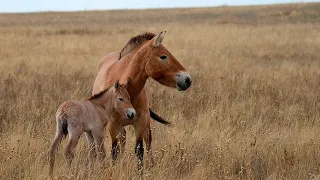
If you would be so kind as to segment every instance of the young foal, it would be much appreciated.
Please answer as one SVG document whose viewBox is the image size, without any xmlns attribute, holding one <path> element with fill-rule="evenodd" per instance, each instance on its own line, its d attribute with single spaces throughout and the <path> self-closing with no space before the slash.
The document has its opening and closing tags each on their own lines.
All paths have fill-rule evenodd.
<svg viewBox="0 0 320 180">
<path fill-rule="evenodd" d="M 55 138 L 49 150 L 50 169 L 48 174 L 52 175 L 55 158 L 55 154 L 58 146 L 62 139 L 69 133 L 69 141 L 65 151 L 65 155 L 69 162 L 70 165 L 74 156 L 73 151 L 77 144 L 82 133 L 85 132 L 86 134 L 87 141 L 90 147 L 89 154 L 89 162 L 92 163 L 96 156 L 95 149 L 99 155 L 99 160 L 103 160 L 106 156 L 103 142 L 104 132 L 104 128 L 110 120 L 112 115 L 116 114 L 121 117 L 127 119 L 132 119 L 135 117 L 136 113 L 130 101 L 130 97 L 124 85 L 120 85 L 118 80 L 114 86 L 106 89 L 97 94 L 92 96 L 87 100 L 70 100 L 63 103 L 58 109 L 56 113 L 56 120 L 57 126 Z"/>
</svg>

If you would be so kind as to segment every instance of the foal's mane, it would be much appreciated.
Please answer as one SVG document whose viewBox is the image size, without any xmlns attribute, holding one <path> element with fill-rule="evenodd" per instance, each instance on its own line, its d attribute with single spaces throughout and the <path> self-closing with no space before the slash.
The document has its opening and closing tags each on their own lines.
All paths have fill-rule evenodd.
<svg viewBox="0 0 320 180">
<path fill-rule="evenodd" d="M 151 40 L 154 36 L 155 38 L 155 34 L 154 33 L 146 32 L 142 34 L 140 34 L 131 38 L 123 48 L 120 53 L 120 55 L 119 59 L 120 59 L 125 55 L 132 51 L 132 50 L 146 41 Z"/>
<path fill-rule="evenodd" d="M 111 87 L 114 87 L 112 86 L 107 88 L 103 90 L 98 93 L 93 95 L 86 100 L 91 100 L 96 99 L 100 97 L 110 89 L 111 89 Z"/>
</svg>

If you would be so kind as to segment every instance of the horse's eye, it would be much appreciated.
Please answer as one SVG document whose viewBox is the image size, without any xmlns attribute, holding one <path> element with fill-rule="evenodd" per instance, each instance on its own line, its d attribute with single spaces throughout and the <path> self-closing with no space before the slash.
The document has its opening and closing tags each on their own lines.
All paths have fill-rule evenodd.
<svg viewBox="0 0 320 180">
<path fill-rule="evenodd" d="M 168 58 L 167 57 L 166 55 L 163 55 L 159 57 L 164 60 Z"/>
<path fill-rule="evenodd" d="M 125 100 L 123 98 L 119 98 L 119 101 L 122 102 Z"/>
</svg>

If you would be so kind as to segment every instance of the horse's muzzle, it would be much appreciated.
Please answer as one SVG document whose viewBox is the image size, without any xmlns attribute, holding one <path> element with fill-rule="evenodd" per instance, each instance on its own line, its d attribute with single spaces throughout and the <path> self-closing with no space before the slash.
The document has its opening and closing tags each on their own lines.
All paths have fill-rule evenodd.
<svg viewBox="0 0 320 180">
<path fill-rule="evenodd" d="M 186 90 L 191 86 L 192 82 L 190 74 L 187 72 L 180 72 L 176 74 L 176 86 L 179 91 L 184 91 Z"/>
<path fill-rule="evenodd" d="M 131 108 L 130 108 L 128 109 L 127 110 L 127 116 L 129 119 L 133 119 L 136 115 L 136 113 L 135 109 Z"/>
</svg>

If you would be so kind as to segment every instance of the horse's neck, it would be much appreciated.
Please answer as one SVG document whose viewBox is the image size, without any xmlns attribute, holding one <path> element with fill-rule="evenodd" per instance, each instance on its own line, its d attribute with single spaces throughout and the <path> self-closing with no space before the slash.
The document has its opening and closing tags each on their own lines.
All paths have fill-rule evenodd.
<svg viewBox="0 0 320 180">
<path fill-rule="evenodd" d="M 146 72 L 145 68 L 146 62 L 144 57 L 144 53 L 136 53 L 138 52 L 134 53 L 131 61 L 122 79 L 125 84 L 129 79 L 129 85 L 128 83 L 129 88 L 127 88 L 128 91 L 131 97 L 136 97 L 141 91 L 144 87 L 149 76 Z"/>
<path fill-rule="evenodd" d="M 99 117 L 101 117 L 103 121 L 108 121 L 110 119 L 111 115 L 112 114 L 114 110 L 114 106 L 113 104 L 111 91 L 110 90 L 100 97 L 96 99 L 92 99 L 91 101 L 97 111 L 99 115 Z"/>
</svg>

